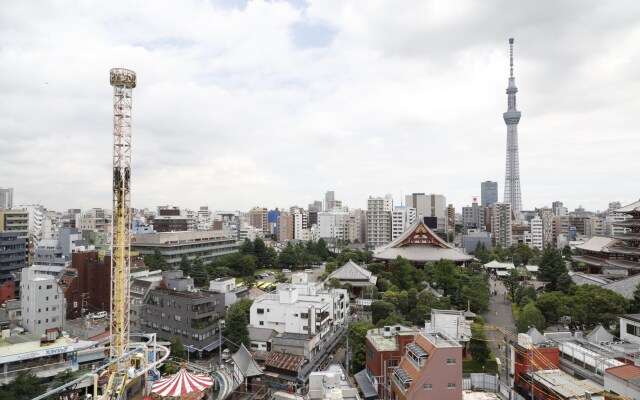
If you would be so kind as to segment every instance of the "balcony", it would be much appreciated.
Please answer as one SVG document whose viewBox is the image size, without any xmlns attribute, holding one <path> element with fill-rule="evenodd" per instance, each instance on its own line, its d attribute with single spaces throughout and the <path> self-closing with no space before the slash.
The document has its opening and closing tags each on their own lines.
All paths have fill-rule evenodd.
<svg viewBox="0 0 640 400">
<path fill-rule="evenodd" d="M 208 318 L 198 319 L 192 319 L 191 322 L 190 327 L 197 330 L 203 330 L 208 328 L 216 324 L 219 318 L 209 317 Z"/>
</svg>

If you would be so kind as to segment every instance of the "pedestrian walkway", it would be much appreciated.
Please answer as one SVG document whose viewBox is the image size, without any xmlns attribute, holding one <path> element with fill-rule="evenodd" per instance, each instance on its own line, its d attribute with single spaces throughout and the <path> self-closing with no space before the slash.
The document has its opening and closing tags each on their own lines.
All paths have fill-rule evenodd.
<svg viewBox="0 0 640 400">
<path fill-rule="evenodd" d="M 501 281 L 490 279 L 491 298 L 488 311 L 484 316 L 485 326 L 493 326 L 500 327 L 516 335 L 517 331 L 506 289 Z M 493 353 L 494 357 L 500 358 L 502 365 L 502 372 L 500 375 L 501 379 L 506 377 L 506 364 L 504 334 L 495 330 L 487 330 L 487 339 L 490 340 L 490 347 Z"/>
</svg>

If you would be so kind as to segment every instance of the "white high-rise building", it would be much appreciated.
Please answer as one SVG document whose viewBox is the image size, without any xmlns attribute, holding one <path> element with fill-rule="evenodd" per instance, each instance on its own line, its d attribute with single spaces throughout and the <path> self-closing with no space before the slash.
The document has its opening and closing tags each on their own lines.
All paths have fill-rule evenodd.
<svg viewBox="0 0 640 400">
<path fill-rule="evenodd" d="M 532 219 L 530 223 L 531 233 L 531 246 L 538 249 L 543 250 L 543 222 L 541 217 L 537 216 Z"/>
<path fill-rule="evenodd" d="M 618 213 L 614 211 L 622 207 L 620 201 L 610 201 L 607 211 L 606 224 L 607 235 L 622 235 L 628 232 L 630 229 L 613 225 L 613 223 L 625 221 L 629 218 L 629 214 Z"/>
<path fill-rule="evenodd" d="M 201 206 L 197 214 L 196 225 L 197 223 L 196 229 L 204 231 L 211 230 L 212 226 L 212 213 L 207 206 Z"/>
<path fill-rule="evenodd" d="M 394 240 L 403 234 L 405 230 L 415 222 L 417 218 L 416 209 L 411 207 L 401 206 L 396 206 L 393 211 L 392 216 L 392 231 L 391 240 Z"/>
<path fill-rule="evenodd" d="M 392 196 L 388 194 L 384 197 L 369 197 L 367 204 L 367 245 L 370 247 L 377 247 L 389 243 L 391 240 L 391 217 L 393 206 Z"/>
<path fill-rule="evenodd" d="M 29 236 L 32 241 L 36 246 L 42 238 L 42 222 L 44 217 L 44 213 L 45 209 L 42 205 L 22 205 L 13 208 L 16 210 L 26 210 L 29 214 L 28 218 L 29 230 Z"/>
<path fill-rule="evenodd" d="M 22 326 L 30 332 L 39 335 L 45 334 L 46 330 L 52 328 L 62 328 L 66 310 L 64 294 L 58 284 L 55 276 L 38 274 L 31 268 L 23 268 L 21 278 L 21 300 Z"/>
<path fill-rule="evenodd" d="M 489 207 L 492 209 L 491 216 L 491 224 L 492 242 L 493 246 L 500 246 L 504 248 L 510 248 L 513 242 L 512 233 L 512 224 L 513 214 L 509 203 L 495 203 Z"/>
<path fill-rule="evenodd" d="M 13 208 L 13 188 L 6 188 L 4 189 L 0 188 L 0 210 L 9 210 Z"/>
</svg>

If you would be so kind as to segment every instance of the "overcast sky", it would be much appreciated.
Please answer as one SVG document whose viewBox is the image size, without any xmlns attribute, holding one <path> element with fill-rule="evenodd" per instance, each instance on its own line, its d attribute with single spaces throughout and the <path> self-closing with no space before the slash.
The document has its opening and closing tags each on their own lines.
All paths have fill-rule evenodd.
<svg viewBox="0 0 640 400">
<path fill-rule="evenodd" d="M 109 68 L 126 67 L 137 72 L 138 84 L 133 93 L 133 137 L 132 206 L 139 208 L 168 204 L 195 209 L 203 204 L 218 210 L 247 210 L 253 206 L 275 207 L 304 206 L 331 190 L 348 206 L 365 208 L 367 196 L 391 193 L 399 205 L 401 194 L 419 192 L 443 194 L 459 210 L 480 193 L 480 181 L 497 180 L 501 200 L 504 186 L 506 129 L 502 116 L 507 104 L 508 37 L 515 37 L 515 73 L 518 92 L 521 191 L 525 210 L 562 200 L 569 208 L 605 209 L 611 199 L 627 203 L 640 199 L 640 1 L 625 1 L 371 1 L 326 0 L 312 1 L 178 1 L 134 2 L 3 1 L 0 6 L 0 187 L 14 187 L 16 203 L 40 203 L 51 209 L 111 207 L 112 89 L 109 83 Z"/>
</svg>

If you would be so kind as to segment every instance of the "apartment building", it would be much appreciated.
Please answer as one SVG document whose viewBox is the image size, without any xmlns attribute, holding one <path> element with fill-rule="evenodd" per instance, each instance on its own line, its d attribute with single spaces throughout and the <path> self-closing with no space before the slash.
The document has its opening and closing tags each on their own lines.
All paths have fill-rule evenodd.
<svg viewBox="0 0 640 400">
<path fill-rule="evenodd" d="M 367 245 L 372 248 L 384 245 L 391 241 L 391 230 L 393 203 L 392 196 L 388 194 L 384 197 L 372 197 L 370 196 L 367 202 Z"/>
<path fill-rule="evenodd" d="M 454 339 L 443 333 L 429 333 L 421 330 L 415 337 L 414 341 L 406 345 L 406 350 L 398 366 L 393 368 L 391 376 L 391 384 L 392 398 L 399 400 L 419 400 L 427 398 L 442 400 L 462 400 L 462 346 Z"/>
</svg>

